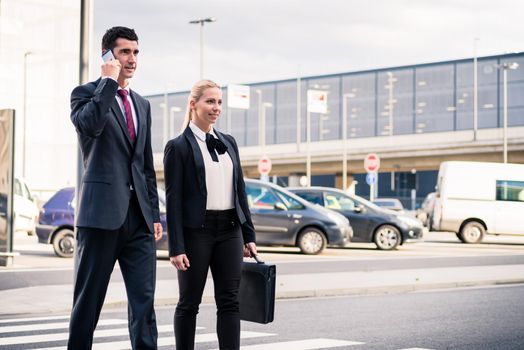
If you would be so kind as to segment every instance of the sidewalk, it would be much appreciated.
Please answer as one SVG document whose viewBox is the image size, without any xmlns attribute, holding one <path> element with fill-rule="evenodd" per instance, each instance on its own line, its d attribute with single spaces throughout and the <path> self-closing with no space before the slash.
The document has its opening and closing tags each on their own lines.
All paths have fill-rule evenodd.
<svg viewBox="0 0 524 350">
<path fill-rule="evenodd" d="M 524 265 L 475 266 L 446 268 L 390 270 L 367 272 L 363 271 L 351 272 L 278 275 L 278 264 L 277 267 L 277 284 L 276 293 L 277 299 L 369 294 L 394 293 L 433 289 L 503 284 L 518 283 L 524 283 Z M 41 286 L 0 291 L 0 299 L 2 303 L 0 310 L 0 316 L 31 313 L 45 313 L 70 312 L 72 297 L 72 285 Z M 158 280 L 156 294 L 156 305 L 172 305 L 176 304 L 178 293 L 178 288 L 176 280 Z M 120 282 L 110 283 L 104 307 L 121 307 L 126 305 L 126 297 L 124 285 Z M 212 280 L 208 279 L 204 293 L 203 302 L 213 302 L 213 291 Z"/>
</svg>

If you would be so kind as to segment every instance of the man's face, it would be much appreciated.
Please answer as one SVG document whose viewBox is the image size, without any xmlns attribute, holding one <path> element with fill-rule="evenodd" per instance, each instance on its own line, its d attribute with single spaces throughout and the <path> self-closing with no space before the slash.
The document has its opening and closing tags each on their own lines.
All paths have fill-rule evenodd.
<svg viewBox="0 0 524 350">
<path fill-rule="evenodd" d="M 136 69 L 137 65 L 137 56 L 139 52 L 138 47 L 138 41 L 132 41 L 122 38 L 118 38 L 116 41 L 116 45 L 113 50 L 113 54 L 120 63 L 122 68 L 119 75 L 119 79 L 128 79 L 132 78 Z"/>
</svg>

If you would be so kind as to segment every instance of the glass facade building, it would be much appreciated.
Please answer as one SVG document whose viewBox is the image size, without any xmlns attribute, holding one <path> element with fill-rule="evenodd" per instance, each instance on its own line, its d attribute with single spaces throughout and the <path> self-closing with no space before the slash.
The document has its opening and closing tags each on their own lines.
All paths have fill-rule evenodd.
<svg viewBox="0 0 524 350">
<path fill-rule="evenodd" d="M 487 152 L 482 143 L 466 143 L 463 134 L 474 129 L 474 62 L 472 58 L 459 60 L 301 78 L 250 84 L 250 109 L 227 109 L 227 87 L 223 87 L 223 112 L 216 126 L 219 130 L 232 134 L 240 147 L 247 147 L 243 161 L 254 169 L 261 149 L 260 116 L 265 116 L 265 145 L 272 149 L 268 155 L 276 161 L 296 143 L 296 161 L 280 172 L 277 183 L 286 187 L 293 177 L 305 175 L 304 164 L 300 163 L 305 155 L 303 146 L 306 141 L 307 99 L 308 90 L 320 90 L 327 93 L 327 114 L 310 113 L 312 149 L 323 151 L 316 157 L 317 171 L 312 172 L 311 185 L 340 187 L 342 167 L 333 167 L 328 158 L 341 157 L 344 119 L 347 118 L 347 135 L 354 162 L 349 172 L 352 177 L 355 194 L 370 197 L 370 188 L 367 184 L 364 168 L 356 160 L 355 148 L 360 147 L 360 152 L 375 152 L 378 143 L 383 151 L 392 152 L 408 149 L 408 153 L 397 158 L 379 171 L 375 196 L 399 198 L 408 209 L 419 205 L 428 193 L 434 191 L 440 161 L 455 159 L 471 160 L 464 149 L 478 147 L 478 152 Z M 503 64 L 518 63 L 518 69 L 507 71 L 508 108 L 508 127 L 524 127 L 524 53 L 510 54 L 477 58 L 477 128 L 480 134 L 496 138 L 484 143 L 493 153 L 500 142 L 496 139 L 503 124 Z M 188 98 L 188 91 L 148 96 L 152 107 L 154 152 L 162 153 L 167 140 L 179 134 Z M 418 169 L 414 162 L 419 147 L 430 147 L 417 155 L 422 158 L 444 152 Z M 462 143 L 453 150 L 449 150 L 460 137 Z M 517 137 L 517 144 L 524 145 L 524 135 Z M 424 145 L 427 139 L 440 139 L 435 143 Z M 250 176 L 258 176 L 256 171 L 251 171 Z M 486 161 L 482 155 L 475 159 Z M 449 158 L 452 153 L 456 158 Z"/>
<path fill-rule="evenodd" d="M 307 89 L 327 91 L 327 114 L 311 113 L 311 141 L 337 140 L 343 137 L 343 118 L 347 117 L 347 134 L 349 139 L 390 135 L 400 135 L 469 130 L 474 128 L 473 114 L 474 76 L 473 59 L 451 61 L 338 74 L 250 84 L 250 106 L 249 110 L 227 109 L 227 87 L 223 88 L 224 104 L 222 114 L 217 126 L 221 130 L 232 134 L 240 146 L 259 146 L 259 116 L 260 104 L 264 104 L 265 114 L 266 136 L 265 145 L 297 143 L 297 124 L 300 129 L 301 142 L 306 141 L 306 125 Z M 502 64 L 516 62 L 520 67 L 508 72 L 508 126 L 524 126 L 524 53 L 512 54 L 479 58 L 477 67 L 478 115 L 478 129 L 503 127 Z M 186 107 L 188 91 L 148 96 L 152 104 L 154 152 L 162 152 L 165 142 L 179 133 Z M 347 104 L 347 116 L 343 115 L 344 98 Z M 163 132 L 167 126 L 169 133 Z"/>
</svg>

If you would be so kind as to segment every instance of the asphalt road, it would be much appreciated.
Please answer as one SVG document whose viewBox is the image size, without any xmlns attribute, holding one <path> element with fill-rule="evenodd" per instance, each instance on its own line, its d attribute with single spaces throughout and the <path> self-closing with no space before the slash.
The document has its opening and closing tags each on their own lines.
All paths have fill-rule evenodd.
<svg viewBox="0 0 524 350">
<path fill-rule="evenodd" d="M 275 321 L 267 326 L 246 322 L 242 323 L 242 348 L 263 350 L 294 349 L 342 349 L 369 350 L 374 349 L 389 350 L 408 349 L 429 350 L 434 349 L 489 350 L 524 349 L 524 314 L 521 309 L 524 304 L 524 285 L 513 285 L 420 292 L 386 295 L 286 300 L 277 301 Z M 0 349 L 26 349 L 63 347 L 67 336 L 67 315 L 48 315 L 45 320 L 33 319 L 28 315 L 21 322 L 14 319 L 0 321 Z M 101 349 L 127 349 L 126 309 L 103 312 L 95 341 Z M 196 349 L 216 349 L 215 318 L 215 305 L 202 305 L 197 324 L 197 340 Z M 173 307 L 157 308 L 160 349 L 174 349 L 172 325 Z"/>
<path fill-rule="evenodd" d="M 485 243 L 474 245 L 461 244 L 454 234 L 438 233 L 428 233 L 423 241 L 405 244 L 395 251 L 379 251 L 371 244 L 352 244 L 346 248 L 328 249 L 319 256 L 307 256 L 299 253 L 297 248 L 282 248 L 260 247 L 259 251 L 264 260 L 278 265 L 278 274 L 291 274 L 316 273 L 391 270 L 418 268 L 457 267 L 524 264 L 524 238 L 506 237 L 488 237 Z M 15 258 L 15 268 L 0 268 L 0 290 L 46 285 L 72 284 L 73 278 L 73 259 L 57 258 L 49 245 L 38 244 L 35 237 L 31 237 L 18 233 L 15 237 L 15 248 L 21 255 Z M 164 252 L 159 252 L 157 280 L 176 279 L 176 274 Z M 116 264 L 111 282 L 118 282 L 123 280 Z"/>
</svg>

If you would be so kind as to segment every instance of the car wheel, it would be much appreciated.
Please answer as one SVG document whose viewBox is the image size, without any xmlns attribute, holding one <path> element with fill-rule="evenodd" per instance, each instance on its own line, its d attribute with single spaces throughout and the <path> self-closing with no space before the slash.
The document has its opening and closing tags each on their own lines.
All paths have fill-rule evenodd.
<svg viewBox="0 0 524 350">
<path fill-rule="evenodd" d="M 397 248 L 401 241 L 401 235 L 399 230 L 395 227 L 391 225 L 381 225 L 376 231 L 374 237 L 374 242 L 379 250 L 393 250 Z"/>
<path fill-rule="evenodd" d="M 52 244 L 56 255 L 60 257 L 69 258 L 73 257 L 75 249 L 75 241 L 74 232 L 70 229 L 62 229 L 55 234 L 52 240 Z"/>
<path fill-rule="evenodd" d="M 298 246 L 303 254 L 314 255 L 321 253 L 325 248 L 327 244 L 327 240 L 323 232 L 318 229 L 314 228 L 305 228 L 300 234 L 298 240 Z"/>
<path fill-rule="evenodd" d="M 479 222 L 475 221 L 470 221 L 462 227 L 458 235 L 457 235 L 460 240 L 464 243 L 472 244 L 473 243 L 477 243 L 481 242 L 485 234 L 485 229 L 483 225 Z"/>
</svg>

